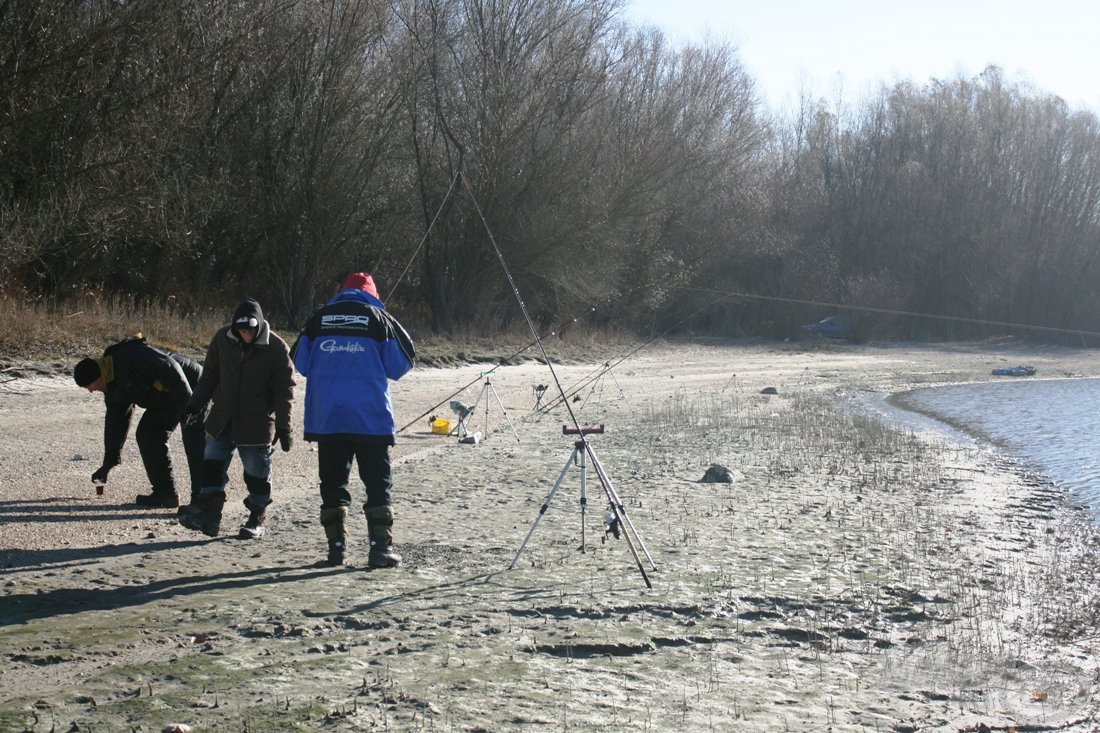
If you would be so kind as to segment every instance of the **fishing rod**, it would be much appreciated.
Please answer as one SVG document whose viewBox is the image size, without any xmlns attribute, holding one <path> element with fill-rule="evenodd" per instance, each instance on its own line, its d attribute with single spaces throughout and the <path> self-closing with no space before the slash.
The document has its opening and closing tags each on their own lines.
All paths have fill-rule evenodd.
<svg viewBox="0 0 1100 733">
<path fill-rule="evenodd" d="M 500 367 L 506 365 L 521 354 L 528 350 L 538 342 L 533 340 L 508 356 L 498 359 L 498 363 L 488 371 L 480 373 L 478 377 L 462 386 L 396 431 L 400 433 L 419 421 L 486 376 L 490 375 Z M 571 323 L 576 323 L 580 318 L 576 316 L 563 320 L 558 327 L 547 332 L 546 336 L 554 335 Z M 596 306 L 588 308 L 587 313 L 595 312 Z"/>
<path fill-rule="evenodd" d="M 568 395 L 564 392 L 539 409 L 544 413 L 552 409 L 597 380 L 601 376 L 630 357 L 647 347 L 673 330 L 697 315 L 723 301 L 735 296 L 737 294 L 722 294 L 717 299 L 692 312 L 666 329 L 629 351 L 612 363 L 610 360 L 596 369 L 594 374 L 591 372 L 568 389 Z"/>
<path fill-rule="evenodd" d="M 566 432 L 576 436 L 576 448 L 591 457 L 593 466 L 607 497 L 616 525 L 629 530 L 623 532 L 623 536 L 646 586 L 653 588 L 631 536 L 631 532 L 653 569 L 656 565 L 615 490 L 585 435 L 593 430 L 582 426 L 567 401 L 566 406 L 574 430 Z M 523 315 L 533 335 L 559 393 L 564 396 L 561 382 L 509 268 L 482 210 L 466 177 L 462 175 L 462 182 L 484 227 L 493 250 L 499 261 Z M 537 518 L 528 535 L 528 540 L 539 522 Z M 548 506 L 549 496 L 543 506 L 543 513 Z M 511 566 L 518 560 L 519 552 Z M 526 544 L 526 539 L 519 553 Z"/>
<path fill-rule="evenodd" d="M 502 359 L 489 371 L 481 373 L 477 378 L 461 387 L 400 428 L 396 432 L 401 433 L 477 382 L 483 377 L 488 375 L 529 349 L 538 342 L 539 337 L 536 332 L 535 339 L 509 356 Z M 456 172 L 441 203 L 420 242 L 404 269 L 387 295 L 387 300 L 391 297 L 404 277 L 408 272 L 431 232 L 451 195 L 457 183 L 462 177 L 460 172 Z M 575 323 L 579 320 L 579 316 L 574 316 L 565 320 L 556 328 L 548 332 L 547 336 L 553 335 L 571 323 Z M 588 313 L 594 312 L 597 308 L 594 306 L 588 309 Z"/>
<path fill-rule="evenodd" d="M 440 401 L 396 431 L 399 434 L 433 412 L 470 387 L 502 366 L 506 366 L 515 358 L 537 344 L 536 340 L 532 340 L 509 356 L 499 358 L 497 363 L 489 371 L 483 372 L 477 377 L 464 385 Z M 546 332 L 544 336 L 553 336 L 564 330 L 566 326 L 580 322 L 580 316 L 575 315 L 565 319 L 556 327 Z M 611 298 L 607 297 L 600 301 L 598 305 L 588 307 L 586 311 L 588 315 L 596 312 L 598 308 L 610 302 Z M 634 288 L 626 291 L 628 293 L 633 292 Z M 520 421 L 526 419 L 521 416 Z"/>
</svg>

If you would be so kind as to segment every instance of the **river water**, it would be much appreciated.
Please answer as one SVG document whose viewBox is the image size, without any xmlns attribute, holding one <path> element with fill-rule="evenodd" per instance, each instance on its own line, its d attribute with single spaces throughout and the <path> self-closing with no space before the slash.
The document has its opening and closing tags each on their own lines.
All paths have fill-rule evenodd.
<svg viewBox="0 0 1100 733">
<path fill-rule="evenodd" d="M 1094 521 L 1100 518 L 1100 379 L 1072 379 L 1050 380 L 1022 378 L 1007 378 L 989 383 L 919 389 L 899 395 L 897 401 L 902 405 L 938 419 L 979 438 L 992 442 L 1020 459 L 1060 487 L 1065 488 L 1073 501 L 1088 507 Z"/>
</svg>

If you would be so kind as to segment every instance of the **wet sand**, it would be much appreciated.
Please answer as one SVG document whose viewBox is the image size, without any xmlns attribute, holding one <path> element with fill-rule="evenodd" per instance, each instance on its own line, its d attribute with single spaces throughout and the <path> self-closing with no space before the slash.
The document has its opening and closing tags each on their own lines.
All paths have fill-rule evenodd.
<svg viewBox="0 0 1100 733">
<path fill-rule="evenodd" d="M 858 407 L 912 386 L 989 380 L 991 368 L 1028 362 L 1040 377 L 1097 376 L 1093 352 L 1010 344 L 815 346 L 755 343 L 671 343 L 650 347 L 602 373 L 599 363 L 556 368 L 578 423 L 607 429 L 587 438 L 634 528 L 633 545 L 604 532 L 609 493 L 589 459 L 583 472 L 571 462 L 576 439 L 561 432 L 572 420 L 564 405 L 534 412 L 536 384 L 554 385 L 547 367 L 533 363 L 487 371 L 491 365 L 415 370 L 393 388 L 399 424 L 413 422 L 395 448 L 395 538 L 405 563 L 393 571 L 366 569 L 366 522 L 360 513 L 352 520 L 348 568 L 324 568 L 313 450 L 303 440 L 275 458 L 275 498 L 266 539 L 248 542 L 234 536 L 246 514 L 238 463 L 234 462 L 223 537 L 212 540 L 176 525 L 173 512 L 142 510 L 127 503 L 147 488 L 132 437 L 103 497 L 96 497 L 88 478 L 101 457 L 102 401 L 61 378 L 20 379 L 0 385 L 0 705 L 0 730 L 157 730 L 176 722 L 202 730 L 512 730 L 528 728 L 598 730 L 1095 730 L 1097 723 L 1098 532 L 1053 486 L 989 448 L 896 426 Z M 476 446 L 430 432 L 428 415 L 453 418 L 447 400 L 476 403 L 472 427 L 486 435 Z M 731 468 L 733 483 L 700 482 L 711 463 Z M 559 477 L 562 483 L 542 515 L 539 511 Z"/>
</svg>

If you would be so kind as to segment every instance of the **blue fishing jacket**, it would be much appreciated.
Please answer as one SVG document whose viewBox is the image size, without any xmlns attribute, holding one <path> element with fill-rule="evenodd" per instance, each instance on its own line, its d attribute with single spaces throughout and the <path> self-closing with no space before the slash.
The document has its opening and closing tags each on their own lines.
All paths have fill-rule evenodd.
<svg viewBox="0 0 1100 733">
<path fill-rule="evenodd" d="M 350 440 L 393 444 L 396 430 L 389 390 L 388 380 L 398 380 L 412 368 L 415 352 L 411 339 L 395 318 L 387 312 L 379 299 L 362 290 L 352 288 L 341 291 L 310 317 L 291 351 L 295 367 L 307 379 L 305 400 L 304 436 L 307 441 Z"/>
</svg>

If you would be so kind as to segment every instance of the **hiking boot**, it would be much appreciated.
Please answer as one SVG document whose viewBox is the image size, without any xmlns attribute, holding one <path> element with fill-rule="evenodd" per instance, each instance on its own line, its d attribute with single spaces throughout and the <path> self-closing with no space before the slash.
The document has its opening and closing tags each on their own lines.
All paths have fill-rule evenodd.
<svg viewBox="0 0 1100 733">
<path fill-rule="evenodd" d="M 239 538 L 244 539 L 261 539 L 266 533 L 266 529 L 264 525 L 266 518 L 266 506 L 259 509 L 255 508 L 246 500 L 245 505 L 250 511 L 249 517 L 245 524 L 239 529 Z"/>
<path fill-rule="evenodd" d="M 326 563 L 330 566 L 340 566 L 345 564 L 345 540 L 342 536 L 338 538 L 329 539 L 328 544 L 328 553 Z"/>
<path fill-rule="evenodd" d="M 398 566 L 402 559 L 400 555 L 395 552 L 391 546 L 386 546 L 372 542 L 368 558 L 368 566 L 371 568 L 389 568 Z"/>
<path fill-rule="evenodd" d="M 149 494 L 136 495 L 135 503 L 140 506 L 163 508 L 175 508 L 179 506 L 179 501 L 178 494 L 174 493 L 158 493 L 154 492 Z"/>
</svg>

